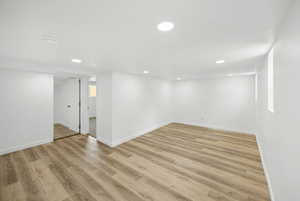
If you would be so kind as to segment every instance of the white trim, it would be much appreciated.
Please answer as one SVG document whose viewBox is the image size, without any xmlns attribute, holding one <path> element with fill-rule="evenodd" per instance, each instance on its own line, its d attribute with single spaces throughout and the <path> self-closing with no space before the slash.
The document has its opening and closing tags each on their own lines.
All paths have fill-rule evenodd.
<svg viewBox="0 0 300 201">
<path fill-rule="evenodd" d="M 269 111 L 274 113 L 274 48 L 272 48 L 269 53 L 268 56 L 267 76 L 267 85 L 268 89 L 267 93 L 268 97 L 267 102 L 268 100 L 268 109 Z"/>
<path fill-rule="evenodd" d="M 97 141 L 101 142 L 101 143 L 105 144 L 110 147 L 113 147 L 111 142 L 109 140 L 103 139 L 99 137 L 97 137 Z"/>
<path fill-rule="evenodd" d="M 260 155 L 261 159 L 261 160 L 265 174 L 267 180 L 269 192 L 271 197 L 271 201 L 275 201 L 274 194 L 271 186 L 271 182 L 268 170 L 267 169 L 266 164 L 264 158 L 263 150 L 259 139 L 257 135 L 256 139 Z"/>
<path fill-rule="evenodd" d="M 115 147 L 121 144 L 131 140 L 135 138 L 139 137 L 146 134 L 163 126 L 170 124 L 172 122 L 163 122 L 165 123 L 161 123 L 151 127 L 147 129 L 145 129 L 142 131 L 137 132 L 134 134 L 129 136 L 123 137 L 119 139 L 115 140 L 113 140 L 112 145 L 112 147 Z"/>
<path fill-rule="evenodd" d="M 147 129 L 145 129 L 142 131 L 136 132 L 136 134 L 133 134 L 129 136 L 126 136 L 122 138 L 110 141 L 99 137 L 97 140 L 111 147 L 115 147 L 121 144 L 148 133 L 163 126 L 167 125 L 173 122 L 174 121 L 170 121 L 168 122 L 162 123 Z M 185 122 L 180 122 L 176 121 L 176 123 L 180 123 L 185 124 L 198 126 L 213 129 L 223 131 L 240 133 L 252 135 L 256 135 L 251 132 L 240 131 L 236 130 L 229 130 L 225 128 L 213 126 L 204 125 L 204 124 Z"/>
<path fill-rule="evenodd" d="M 54 141 L 52 140 L 54 139 L 43 139 L 45 140 L 40 140 L 33 143 L 22 145 L 18 145 L 8 148 L 0 150 L 0 155 L 2 155 L 18 151 L 22 150 L 36 146 L 49 143 Z"/>
<path fill-rule="evenodd" d="M 244 130 L 234 129 L 228 128 L 217 126 L 206 124 L 197 123 L 193 122 L 177 121 L 173 122 L 176 123 L 178 123 L 201 127 L 211 129 L 222 131 L 235 133 L 239 133 L 251 135 L 255 135 L 255 132 L 254 131 Z"/>
<path fill-rule="evenodd" d="M 129 141 L 133 139 L 141 136 L 146 134 L 163 126 L 167 125 L 171 123 L 171 120 L 170 122 L 166 122 L 159 124 L 156 125 L 142 131 L 136 132 L 135 134 L 128 136 L 123 137 L 119 139 L 114 140 L 111 142 L 110 142 L 107 140 L 99 138 L 97 138 L 97 140 L 111 147 L 117 147 L 119 145 Z"/>
</svg>

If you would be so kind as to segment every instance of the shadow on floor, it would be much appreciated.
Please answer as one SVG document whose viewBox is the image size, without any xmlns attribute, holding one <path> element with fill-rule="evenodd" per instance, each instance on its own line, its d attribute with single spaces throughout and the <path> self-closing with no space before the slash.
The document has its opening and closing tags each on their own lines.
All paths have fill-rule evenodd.
<svg viewBox="0 0 300 201">
<path fill-rule="evenodd" d="M 75 131 L 70 129 L 65 126 L 61 124 L 54 124 L 54 140 L 55 140 L 67 137 L 72 136 L 76 134 L 77 134 L 79 133 Z"/>
</svg>

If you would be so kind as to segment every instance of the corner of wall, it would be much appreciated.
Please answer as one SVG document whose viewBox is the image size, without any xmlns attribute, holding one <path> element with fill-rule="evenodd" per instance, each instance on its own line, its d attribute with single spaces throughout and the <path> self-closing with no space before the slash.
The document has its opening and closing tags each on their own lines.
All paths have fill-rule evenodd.
<svg viewBox="0 0 300 201">
<path fill-rule="evenodd" d="M 261 141 L 259 138 L 259 135 L 256 135 L 256 139 L 259 151 L 260 156 L 264 171 L 267 181 L 269 191 L 271 199 L 271 201 L 275 201 L 273 190 L 271 185 L 271 181 L 270 177 L 266 164 L 264 157 L 264 153 L 262 148 Z"/>
<path fill-rule="evenodd" d="M 112 142 L 106 139 L 100 138 L 102 137 L 97 137 L 97 141 L 98 141 L 110 147 L 114 147 Z"/>
<path fill-rule="evenodd" d="M 112 147 L 115 147 L 119 145 L 129 141 L 133 139 L 144 135 L 161 127 L 167 125 L 172 122 L 165 122 L 158 124 L 149 128 L 139 131 L 137 131 L 132 135 L 128 136 L 118 139 L 112 141 Z"/>
</svg>

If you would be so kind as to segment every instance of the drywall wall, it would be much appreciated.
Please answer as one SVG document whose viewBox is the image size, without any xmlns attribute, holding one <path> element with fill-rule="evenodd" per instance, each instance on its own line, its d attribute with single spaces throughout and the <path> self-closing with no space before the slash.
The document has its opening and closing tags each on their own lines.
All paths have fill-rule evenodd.
<svg viewBox="0 0 300 201">
<path fill-rule="evenodd" d="M 81 134 L 88 134 L 90 131 L 89 119 L 88 108 L 88 94 L 89 96 L 88 85 L 89 81 L 87 80 L 90 78 L 82 76 L 84 77 L 80 77 L 81 85 L 80 87 L 81 91 L 80 96 L 81 94 L 81 109 L 80 114 L 81 112 L 81 119 L 80 117 L 81 123 Z"/>
<path fill-rule="evenodd" d="M 46 74 L 6 70 L 1 69 L 0 72 L 0 89 L 1 93 L 0 104 L 0 128 L 1 132 L 0 149 L 0 154 L 8 153 L 14 151 L 49 142 L 53 140 L 53 76 Z"/>
<path fill-rule="evenodd" d="M 78 79 L 74 78 L 68 78 L 54 85 L 54 122 L 57 123 L 61 124 L 75 131 L 78 131 L 79 125 L 79 84 Z"/>
<path fill-rule="evenodd" d="M 167 81 L 141 76 L 115 72 L 103 74 L 97 76 L 97 106 L 99 106 L 100 118 L 97 117 L 97 129 L 97 136 L 99 140 L 104 142 L 113 146 L 150 131 L 170 122 L 170 105 L 171 85 L 169 81 Z M 112 136 L 105 136 L 110 132 Z M 107 120 L 111 118 L 109 123 Z"/>
<path fill-rule="evenodd" d="M 300 173 L 299 175 L 300 163 L 299 157 L 300 151 L 300 143 L 299 126 L 300 118 L 298 114 L 300 110 L 300 94 L 298 89 L 300 85 L 300 81 L 299 77 L 300 71 L 300 59 L 299 55 L 300 49 L 300 1 L 294 1 L 294 5 L 291 8 L 286 19 L 280 29 L 277 41 L 274 46 L 274 113 L 268 110 L 268 73 L 266 61 L 262 63 L 258 70 L 258 116 L 259 127 L 258 138 L 263 155 L 266 168 L 271 184 L 273 195 L 273 201 L 293 201 L 300 200 L 299 185 L 300 187 Z"/>
<path fill-rule="evenodd" d="M 254 75 L 250 76 L 228 76 L 197 80 L 190 80 L 174 81 L 173 86 L 172 99 L 173 109 L 172 111 L 173 121 L 178 122 L 203 126 L 228 130 L 250 133 L 254 134 L 256 130 L 255 109 L 255 82 Z"/>
<path fill-rule="evenodd" d="M 107 73 L 102 73 L 97 76 L 97 105 L 99 105 L 97 125 L 98 129 L 97 135 L 99 140 L 112 146 L 119 144 L 154 129 L 172 122 L 178 122 L 248 133 L 255 133 L 256 129 L 255 102 L 255 75 L 224 77 L 220 77 L 208 79 L 179 81 L 170 81 L 151 78 L 147 76 L 126 74 L 124 73 Z"/>
<path fill-rule="evenodd" d="M 151 78 L 145 76 L 141 76 L 119 73 L 113 73 L 112 98 L 112 105 L 113 103 L 112 112 L 113 114 L 112 119 L 114 127 L 113 128 L 113 142 L 117 144 L 124 141 L 129 138 L 143 134 L 171 122 L 170 112 L 171 106 L 171 84 L 169 81 Z"/>
<path fill-rule="evenodd" d="M 105 72 L 107 73 L 103 73 L 97 74 L 97 94 L 96 98 L 97 110 L 97 116 L 96 123 L 97 131 L 96 135 L 98 140 L 110 146 L 112 146 L 112 115 L 112 73 L 110 72 Z"/>
</svg>

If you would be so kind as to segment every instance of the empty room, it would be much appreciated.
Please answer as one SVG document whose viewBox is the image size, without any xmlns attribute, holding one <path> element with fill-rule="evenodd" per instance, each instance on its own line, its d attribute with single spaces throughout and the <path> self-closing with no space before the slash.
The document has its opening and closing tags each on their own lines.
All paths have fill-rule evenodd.
<svg viewBox="0 0 300 201">
<path fill-rule="evenodd" d="M 41 0 L 0 0 L 0 201 L 300 201 L 300 141 L 299 128 L 300 94 L 298 90 L 300 83 L 300 1 L 294 0 L 159 0 L 146 1 L 142 0 Z"/>
</svg>

